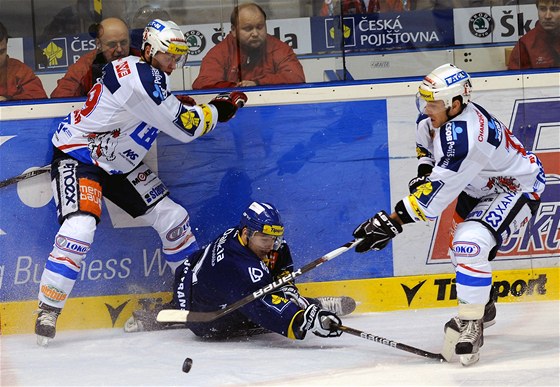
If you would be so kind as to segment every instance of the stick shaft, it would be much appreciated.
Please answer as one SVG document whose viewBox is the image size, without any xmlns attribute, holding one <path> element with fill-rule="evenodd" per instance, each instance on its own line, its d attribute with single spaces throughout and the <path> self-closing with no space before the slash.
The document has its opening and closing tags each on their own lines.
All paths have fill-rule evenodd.
<svg viewBox="0 0 560 387">
<path fill-rule="evenodd" d="M 50 165 L 45 165 L 47 166 L 40 167 L 13 177 L 7 179 L 0 182 L 0 188 L 2 188 L 19 182 L 42 174 L 48 172 L 50 172 Z"/>
<path fill-rule="evenodd" d="M 340 324 L 339 329 L 346 333 L 388 346 L 411 353 L 424 357 L 438 360 L 443 361 L 444 357 L 438 353 L 434 353 L 430 352 L 385 338 L 368 333 L 352 328 Z"/>
<path fill-rule="evenodd" d="M 252 293 L 232 304 L 227 306 L 223 309 L 210 312 L 200 312 L 181 310 L 163 310 L 158 313 L 157 321 L 162 322 L 205 322 L 212 321 L 232 312 L 259 298 L 271 293 L 283 286 L 287 283 L 330 260 L 340 255 L 357 245 L 363 239 L 356 239 L 345 244 L 313 261 L 307 264 L 298 270 L 284 276 L 270 284 Z"/>
</svg>

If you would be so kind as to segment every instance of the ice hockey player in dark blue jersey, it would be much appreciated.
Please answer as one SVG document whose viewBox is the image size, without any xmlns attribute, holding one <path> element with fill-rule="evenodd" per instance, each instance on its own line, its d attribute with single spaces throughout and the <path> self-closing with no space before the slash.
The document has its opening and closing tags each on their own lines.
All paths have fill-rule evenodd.
<svg viewBox="0 0 560 387">
<path fill-rule="evenodd" d="M 218 310 L 227 304 L 232 304 L 247 295 L 271 283 L 276 279 L 292 271 L 293 267 L 292 259 L 288 245 L 283 239 L 284 227 L 279 214 L 275 207 L 268 203 L 254 202 L 244 211 L 239 226 L 227 230 L 206 247 L 194 253 L 176 270 L 173 297 L 173 308 L 202 312 Z M 322 337 L 338 337 L 342 332 L 335 326 L 341 324 L 339 317 L 332 311 L 328 310 L 328 297 L 316 299 L 308 299 L 300 295 L 295 284 L 289 284 L 284 287 L 214 321 L 201 323 L 187 323 L 187 327 L 198 337 L 220 339 L 266 332 L 275 332 L 292 339 L 303 339 L 308 331 Z M 138 322 L 150 325 L 142 316 L 141 311 L 137 311 L 124 327 L 127 332 L 154 328 L 145 326 L 138 328 Z M 336 300 L 343 303 L 338 308 L 341 314 L 347 314 L 354 310 L 356 304 L 350 297 L 341 297 Z"/>
</svg>

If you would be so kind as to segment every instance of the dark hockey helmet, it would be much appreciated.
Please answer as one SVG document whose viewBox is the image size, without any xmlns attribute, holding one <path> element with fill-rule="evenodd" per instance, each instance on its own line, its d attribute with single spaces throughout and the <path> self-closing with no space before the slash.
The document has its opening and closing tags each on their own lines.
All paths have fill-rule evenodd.
<svg viewBox="0 0 560 387">
<path fill-rule="evenodd" d="M 284 227 L 277 209 L 272 204 L 263 202 L 253 202 L 243 213 L 240 222 L 240 229 L 246 227 L 252 231 L 256 231 L 268 235 L 279 237 L 283 236 L 284 232 Z"/>
</svg>

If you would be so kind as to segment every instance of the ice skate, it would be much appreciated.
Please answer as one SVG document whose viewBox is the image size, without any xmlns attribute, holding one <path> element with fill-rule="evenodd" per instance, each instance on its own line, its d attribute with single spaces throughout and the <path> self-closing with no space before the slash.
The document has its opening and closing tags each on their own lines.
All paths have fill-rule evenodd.
<svg viewBox="0 0 560 387">
<path fill-rule="evenodd" d="M 50 340 L 54 338 L 56 334 L 56 324 L 58 316 L 61 312 L 60 308 L 53 307 L 46 304 L 40 302 L 38 312 L 37 310 L 38 315 L 35 326 L 35 332 L 37 336 L 37 345 L 44 347 L 48 346 Z"/>
<path fill-rule="evenodd" d="M 320 302 L 321 308 L 325 309 L 336 314 L 338 316 L 344 316 L 349 314 L 353 312 L 356 308 L 356 303 L 354 299 L 346 296 L 340 297 L 321 297 L 315 298 Z"/>
<path fill-rule="evenodd" d="M 483 337 L 483 325 L 482 318 L 478 320 L 461 320 L 460 333 L 458 341 L 455 347 L 456 354 L 459 355 L 461 363 L 466 367 L 475 363 L 479 360 L 479 354 L 478 354 L 480 347 L 482 347 L 484 342 Z"/>
</svg>

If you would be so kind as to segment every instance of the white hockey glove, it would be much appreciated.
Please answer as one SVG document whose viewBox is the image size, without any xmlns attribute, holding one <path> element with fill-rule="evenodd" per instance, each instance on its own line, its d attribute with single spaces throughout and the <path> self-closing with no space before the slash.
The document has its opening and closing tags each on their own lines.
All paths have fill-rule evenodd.
<svg viewBox="0 0 560 387">
<path fill-rule="evenodd" d="M 402 226 L 392 219 L 389 216 L 386 212 L 382 210 L 373 217 L 365 221 L 354 230 L 353 235 L 356 238 L 364 238 L 364 240 L 356 246 L 355 251 L 361 253 L 371 250 L 380 250 L 387 246 L 391 239 L 402 232 Z"/>
<path fill-rule="evenodd" d="M 343 332 L 338 328 L 342 323 L 339 317 L 335 314 L 329 311 L 325 310 L 314 304 L 312 304 L 305 309 L 303 316 L 303 321 L 301 327 L 301 331 L 310 331 L 316 335 L 322 337 L 339 337 Z"/>
<path fill-rule="evenodd" d="M 310 302 L 304 297 L 300 295 L 298 289 L 293 285 L 287 285 L 279 289 L 284 292 L 284 297 L 300 306 L 302 309 L 306 309 L 310 304 Z"/>
<path fill-rule="evenodd" d="M 213 99 L 208 103 L 213 105 L 217 108 L 218 112 L 218 122 L 226 122 L 235 116 L 235 114 L 239 108 L 243 107 L 247 101 L 248 98 L 245 93 L 237 91 L 226 93 L 220 93 Z"/>
</svg>

